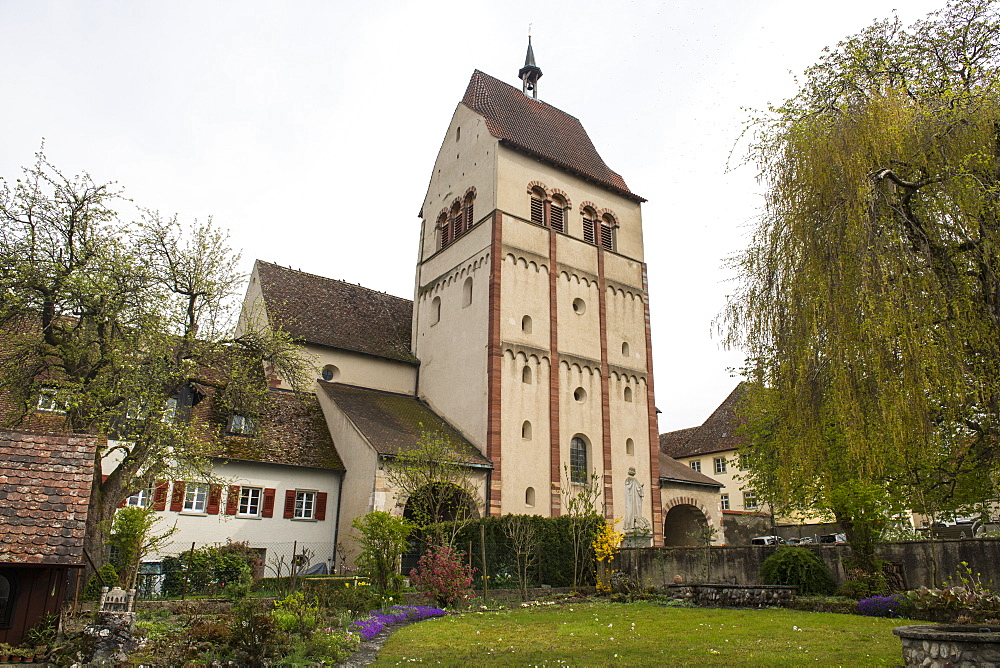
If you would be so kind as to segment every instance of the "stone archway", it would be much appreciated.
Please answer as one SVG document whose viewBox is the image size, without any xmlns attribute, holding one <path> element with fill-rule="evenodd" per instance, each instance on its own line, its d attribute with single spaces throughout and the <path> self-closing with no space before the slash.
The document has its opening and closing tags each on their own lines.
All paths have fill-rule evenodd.
<svg viewBox="0 0 1000 668">
<path fill-rule="evenodd" d="M 695 546 L 703 544 L 699 541 L 698 535 L 706 526 L 710 525 L 707 512 L 698 504 L 691 499 L 679 499 L 670 503 L 664 517 L 663 546 Z"/>
</svg>

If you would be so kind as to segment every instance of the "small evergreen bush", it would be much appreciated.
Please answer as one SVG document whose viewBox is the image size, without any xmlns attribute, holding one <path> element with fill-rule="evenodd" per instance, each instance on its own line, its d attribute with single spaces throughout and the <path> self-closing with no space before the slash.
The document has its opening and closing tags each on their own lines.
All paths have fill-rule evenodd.
<svg viewBox="0 0 1000 668">
<path fill-rule="evenodd" d="M 781 546 L 763 562 L 760 573 L 762 581 L 768 585 L 796 585 L 800 594 L 807 595 L 815 594 L 820 595 L 832 594 L 835 586 L 827 567 L 816 555 L 806 548 Z"/>
</svg>

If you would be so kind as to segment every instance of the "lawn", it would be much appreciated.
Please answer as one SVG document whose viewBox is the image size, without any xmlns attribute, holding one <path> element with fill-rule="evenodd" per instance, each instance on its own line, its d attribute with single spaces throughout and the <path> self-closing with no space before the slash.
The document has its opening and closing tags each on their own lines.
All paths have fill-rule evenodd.
<svg viewBox="0 0 1000 668">
<path fill-rule="evenodd" d="M 543 605 L 491 612 L 473 612 L 420 622 L 395 632 L 381 649 L 376 667 L 418 662 L 448 665 L 478 664 L 595 666 L 600 665 L 791 665 L 898 666 L 901 661 L 901 645 L 891 628 L 913 622 L 830 613 L 817 613 L 780 609 L 749 610 L 665 607 L 645 602 L 625 604 L 597 602 L 560 605 Z"/>
</svg>

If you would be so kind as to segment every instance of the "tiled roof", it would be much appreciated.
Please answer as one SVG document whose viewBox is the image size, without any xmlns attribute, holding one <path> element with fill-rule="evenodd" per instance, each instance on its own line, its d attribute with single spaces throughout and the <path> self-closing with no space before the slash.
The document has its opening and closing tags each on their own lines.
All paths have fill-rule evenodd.
<svg viewBox="0 0 1000 668">
<path fill-rule="evenodd" d="M 677 461 L 662 452 L 659 454 L 660 474 L 660 481 L 678 482 L 687 484 L 704 485 L 719 488 L 723 487 L 723 484 L 699 472 L 692 469 L 687 465 Z"/>
<path fill-rule="evenodd" d="M 271 388 L 268 393 L 264 414 L 260 417 L 257 435 L 248 437 L 224 434 L 219 442 L 219 448 L 214 454 L 219 457 L 267 463 L 344 470 L 344 466 L 336 449 L 321 409 L 314 395 Z M 218 414 L 212 421 L 224 432 L 227 426 L 229 415 Z"/>
<path fill-rule="evenodd" d="M 541 101 L 527 97 L 519 89 L 475 69 L 465 93 L 462 103 L 483 117 L 491 134 L 506 144 L 547 161 L 636 201 L 646 201 L 630 191 L 622 177 L 608 167 L 597 151 L 587 133 L 578 119 Z"/>
<path fill-rule="evenodd" d="M 395 455 L 416 447 L 422 435 L 428 433 L 440 438 L 453 454 L 455 462 L 481 466 L 491 466 L 490 461 L 472 444 L 446 421 L 435 413 L 425 404 L 415 397 L 332 383 L 321 382 L 322 390 L 332 399 L 380 455 Z"/>
<path fill-rule="evenodd" d="M 745 383 L 740 383 L 700 427 L 660 435 L 661 450 L 671 456 L 677 458 L 714 453 L 730 450 L 738 450 L 743 444 L 743 440 L 737 433 L 738 422 L 736 415 L 736 408 L 745 391 Z M 681 432 L 690 432 L 686 440 Z"/>
<path fill-rule="evenodd" d="M 411 363 L 418 363 L 410 350 L 412 301 L 351 284 L 287 268 L 257 260 L 255 267 L 260 282 L 269 322 L 283 328 L 293 336 L 310 343 Z"/>
<path fill-rule="evenodd" d="M 7 431 L 0 432 L 0 563 L 16 563 L 82 565 L 85 528 L 94 469 L 94 459 L 99 437 Z"/>
</svg>

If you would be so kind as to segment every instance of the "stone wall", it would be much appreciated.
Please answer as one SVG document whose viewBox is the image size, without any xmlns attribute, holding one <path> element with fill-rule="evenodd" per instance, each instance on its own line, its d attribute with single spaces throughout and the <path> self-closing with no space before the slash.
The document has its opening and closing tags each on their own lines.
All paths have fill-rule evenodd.
<svg viewBox="0 0 1000 668">
<path fill-rule="evenodd" d="M 708 548 L 696 547 L 649 548 L 622 549 L 619 559 L 619 568 L 635 577 L 641 587 L 655 586 L 660 587 L 674 583 L 675 576 L 680 576 L 683 582 L 706 582 L 760 585 L 759 571 L 763 561 L 778 548 L 770 546 L 751 546 L 743 547 L 725 546 Z M 1000 539 L 979 539 L 935 541 L 911 541 L 885 544 L 877 551 L 880 557 L 899 566 L 903 587 L 910 589 L 922 586 L 940 586 L 947 577 L 955 574 L 961 562 L 967 562 L 974 572 L 981 574 L 983 581 L 1000 583 Z M 835 581 L 839 584 L 848 578 L 842 561 L 851 554 L 847 545 L 807 545 L 827 564 Z"/>
<path fill-rule="evenodd" d="M 946 666 L 995 666 L 1000 664 L 1000 634 L 996 627 L 950 625 L 938 626 L 919 625 L 913 626 L 896 627 L 892 632 L 901 638 L 904 665 L 908 667 L 927 666 L 944 668 Z"/>
<path fill-rule="evenodd" d="M 796 599 L 796 587 L 778 586 L 759 586 L 712 584 L 696 584 L 694 585 L 671 585 L 664 588 L 664 593 L 675 599 L 687 601 L 699 606 L 748 608 L 749 607 L 789 607 Z"/>
</svg>

